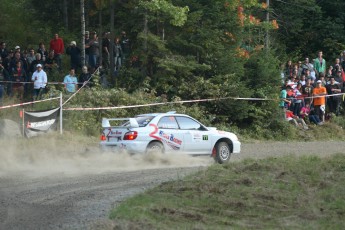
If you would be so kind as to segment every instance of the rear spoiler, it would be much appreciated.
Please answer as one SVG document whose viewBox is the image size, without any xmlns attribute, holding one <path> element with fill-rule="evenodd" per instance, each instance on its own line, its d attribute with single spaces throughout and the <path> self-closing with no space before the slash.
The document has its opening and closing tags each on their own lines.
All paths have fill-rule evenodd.
<svg viewBox="0 0 345 230">
<path fill-rule="evenodd" d="M 129 121 L 129 125 L 125 126 L 115 126 L 113 127 L 130 128 L 135 128 L 139 127 L 139 125 L 136 119 L 134 118 L 102 118 L 102 127 L 105 128 L 109 128 L 113 126 L 111 126 L 109 121 Z"/>
</svg>

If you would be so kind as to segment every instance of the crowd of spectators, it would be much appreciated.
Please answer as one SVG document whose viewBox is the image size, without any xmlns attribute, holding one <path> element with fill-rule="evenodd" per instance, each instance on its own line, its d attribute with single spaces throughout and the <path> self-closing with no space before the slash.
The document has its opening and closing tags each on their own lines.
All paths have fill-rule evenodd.
<svg viewBox="0 0 345 230">
<path fill-rule="evenodd" d="M 53 71 L 57 71 L 60 75 L 63 74 L 63 57 L 66 53 L 70 59 L 70 72 L 63 78 L 61 78 L 61 84 L 64 84 L 64 89 L 68 92 L 74 92 L 77 88 L 77 84 L 81 85 L 86 81 L 90 79 L 91 75 L 100 64 L 105 68 L 109 68 L 110 64 L 110 32 L 104 32 L 102 38 L 98 38 L 96 31 L 85 31 L 85 66 L 82 66 L 81 57 L 81 48 L 77 45 L 76 41 L 71 41 L 66 47 L 64 40 L 56 33 L 49 43 L 48 49 L 43 42 L 39 43 L 37 48 L 32 47 L 24 50 L 18 45 L 13 48 L 15 49 L 7 48 L 6 42 L 0 42 L 0 104 L 2 104 L 2 100 L 5 95 L 11 98 L 17 98 L 20 102 L 24 101 L 35 100 L 47 91 L 46 87 L 49 83 L 49 76 Z M 126 35 L 126 32 L 123 31 L 120 36 L 115 38 L 113 44 L 114 64 L 115 71 L 118 71 L 126 60 L 130 51 L 130 42 Z M 102 49 L 103 56 L 100 58 L 100 49 Z M 70 86 L 75 83 L 75 87 Z M 79 74 L 79 79 L 76 75 Z"/>
<path fill-rule="evenodd" d="M 287 62 L 282 73 L 283 84 L 280 96 L 280 106 L 284 118 L 298 126 L 308 129 L 308 127 L 300 120 L 308 121 L 317 125 L 322 125 L 325 121 L 333 116 L 337 116 L 341 114 L 344 109 L 344 105 L 343 95 L 345 87 L 345 51 L 342 52 L 339 57 L 334 60 L 334 62 L 327 66 L 326 61 L 323 57 L 323 52 L 319 50 L 317 57 L 311 61 L 306 57 L 303 63 L 301 60 L 294 64 L 290 61 Z"/>
</svg>

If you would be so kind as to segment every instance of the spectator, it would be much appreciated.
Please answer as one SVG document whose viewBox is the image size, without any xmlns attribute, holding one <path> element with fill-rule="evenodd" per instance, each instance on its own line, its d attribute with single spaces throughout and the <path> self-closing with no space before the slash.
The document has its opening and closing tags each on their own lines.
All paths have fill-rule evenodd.
<svg viewBox="0 0 345 230">
<path fill-rule="evenodd" d="M 335 76 L 339 70 L 341 70 L 342 67 L 341 66 L 340 59 L 338 58 L 335 59 L 335 64 L 333 66 L 332 75 Z"/>
<path fill-rule="evenodd" d="M 341 53 L 340 58 L 340 62 L 343 70 L 345 70 L 345 50 Z"/>
<path fill-rule="evenodd" d="M 300 83 L 298 83 L 296 87 L 293 91 L 294 91 L 295 99 L 293 105 L 293 112 L 296 116 L 300 116 L 300 111 L 303 106 L 304 106 L 304 102 L 302 92 L 302 84 Z"/>
<path fill-rule="evenodd" d="M 12 69 L 12 74 L 11 72 L 12 78 L 12 82 L 13 82 L 12 86 L 12 90 L 13 96 L 17 97 L 20 101 L 23 101 L 24 91 L 24 82 L 26 78 L 26 73 L 23 67 L 22 68 L 22 63 L 21 61 L 17 61 L 16 63 L 16 67 Z"/>
<path fill-rule="evenodd" d="M 299 82 L 300 84 L 301 82 L 302 88 L 306 83 L 306 78 L 305 74 L 302 74 L 300 79 Z"/>
<path fill-rule="evenodd" d="M 0 56 L 3 60 L 4 59 L 8 56 L 8 52 L 6 48 L 6 44 L 5 42 L 1 42 L 0 45 Z"/>
<path fill-rule="evenodd" d="M 41 54 L 41 58 L 44 63 L 48 55 L 48 51 L 47 51 L 43 42 L 40 43 L 39 44 L 39 49 L 38 47 L 37 53 L 40 53 Z"/>
<path fill-rule="evenodd" d="M 29 73 L 30 72 L 32 73 L 36 71 L 37 64 L 41 64 L 43 69 L 44 65 L 45 67 L 45 62 L 42 60 L 41 55 L 40 53 L 36 53 L 35 55 L 35 59 L 31 64 L 29 69 L 30 69 Z"/>
<path fill-rule="evenodd" d="M 313 64 L 309 62 L 309 58 L 307 58 L 309 57 L 305 58 L 305 61 L 303 65 L 302 66 L 304 75 L 305 74 L 306 74 L 306 78 L 308 78 L 310 76 L 315 80 L 316 78 L 315 73 L 314 66 Z M 308 69 L 309 71 L 309 76 L 308 76 L 305 71 Z"/>
<path fill-rule="evenodd" d="M 65 89 L 67 93 L 72 93 L 76 92 L 76 91 L 78 87 L 78 81 L 76 76 L 75 75 L 75 69 L 71 68 L 69 74 L 65 76 L 64 81 L 64 89 Z"/>
<path fill-rule="evenodd" d="M 342 70 L 338 70 L 335 76 L 334 76 L 336 83 L 341 84 L 343 84 L 344 80 L 343 82 L 344 79 L 343 78 L 343 71 Z"/>
<path fill-rule="evenodd" d="M 326 62 L 324 58 L 323 60 L 323 52 L 321 51 L 318 52 L 318 56 L 315 60 L 314 58 L 314 66 L 316 73 L 316 74 L 318 77 L 320 73 L 322 73 L 326 74 Z"/>
<path fill-rule="evenodd" d="M 286 65 L 285 70 L 285 75 L 287 78 L 292 77 L 293 71 L 293 67 L 292 62 L 293 61 L 289 60 Z"/>
<path fill-rule="evenodd" d="M 297 84 L 296 75 L 291 75 L 293 76 L 289 77 L 287 85 L 288 84 L 293 90 L 295 88 Z"/>
<path fill-rule="evenodd" d="M 20 46 L 17 45 L 16 47 L 15 45 L 14 52 L 19 52 L 22 56 L 21 52 L 21 50 Z"/>
<path fill-rule="evenodd" d="M 105 32 L 103 33 L 102 46 L 103 62 L 102 64 L 105 69 L 109 68 L 110 62 L 110 55 L 109 51 L 110 47 L 110 40 L 109 38 L 110 32 Z"/>
<path fill-rule="evenodd" d="M 296 77 L 295 78 L 299 80 L 300 75 L 299 74 L 298 69 L 298 65 L 294 65 L 293 70 L 293 71 L 292 75 Z"/>
<path fill-rule="evenodd" d="M 64 52 L 64 43 L 62 38 L 60 38 L 58 34 L 55 34 L 53 39 L 50 42 L 50 50 L 54 50 L 54 53 L 57 66 L 59 70 L 60 72 L 61 70 L 62 66 L 62 56 Z"/>
<path fill-rule="evenodd" d="M 91 70 L 91 72 L 94 72 L 97 65 L 97 63 L 99 56 L 99 43 L 97 35 L 97 34 L 95 31 L 91 33 L 91 38 L 89 41 L 89 42 L 86 47 L 89 48 L 89 63 Z"/>
<path fill-rule="evenodd" d="M 43 69 L 42 70 L 43 66 L 41 64 L 37 64 L 36 68 L 37 70 L 33 73 L 32 78 L 31 80 L 34 81 L 34 87 L 33 96 L 33 100 L 41 99 L 42 94 L 45 93 L 45 89 L 48 81 L 47 80 L 47 75 Z"/>
<path fill-rule="evenodd" d="M 311 104 L 312 104 L 312 96 L 314 87 L 313 86 L 311 83 L 311 78 L 309 78 L 306 80 L 306 84 L 303 86 L 302 87 L 302 95 L 303 93 L 305 103 L 307 103 L 307 102 Z"/>
<path fill-rule="evenodd" d="M 12 69 L 12 72 L 15 67 L 16 69 L 16 65 L 19 60 L 21 62 L 21 66 L 27 74 L 27 72 L 28 68 L 26 67 L 28 67 L 27 62 L 25 58 L 21 57 L 20 50 L 21 49 L 17 49 L 14 54 L 14 57 L 11 59 L 9 67 L 11 72 Z"/>
<path fill-rule="evenodd" d="M 75 69 L 76 70 L 80 69 L 80 62 L 81 64 L 80 57 L 81 51 L 77 45 L 75 41 L 72 41 L 66 51 L 67 54 L 70 55 L 70 60 L 71 68 Z"/>
<path fill-rule="evenodd" d="M 320 82 L 321 80 L 321 84 L 324 88 L 327 84 L 327 81 L 326 81 L 324 73 L 320 73 L 319 78 Z"/>
<path fill-rule="evenodd" d="M 330 113 L 333 113 L 337 115 L 338 116 L 340 112 L 340 109 L 341 95 L 337 96 L 331 96 L 327 98 L 327 103 L 329 110 Z M 328 95 L 332 95 L 341 93 L 341 87 L 339 83 L 337 84 L 333 75 L 330 78 L 330 85 L 329 83 L 326 87 Z"/>
<path fill-rule="evenodd" d="M 311 110 L 310 108 L 310 104 L 308 103 L 306 103 L 304 107 L 301 108 L 300 115 L 302 119 L 305 119 L 307 116 L 309 119 L 309 121 L 317 125 L 321 125 L 323 124 L 320 120 L 318 116 L 314 114 L 314 110 Z"/>
<path fill-rule="evenodd" d="M 295 87 L 292 87 L 291 90 L 287 90 L 287 98 L 290 102 L 287 108 L 289 110 L 293 111 L 294 105 L 295 100 L 296 102 L 296 96 L 294 91 Z"/>
<path fill-rule="evenodd" d="M 129 57 L 131 50 L 131 46 L 130 41 L 127 36 L 125 31 L 122 31 L 121 34 L 121 46 L 123 54 L 122 57 L 122 63 L 125 63 L 127 58 Z"/>
<path fill-rule="evenodd" d="M 27 58 L 28 66 L 30 66 L 33 61 L 36 60 L 35 52 L 34 49 L 29 49 L 29 53 L 26 58 Z M 30 71 L 30 68 L 29 69 Z"/>
<path fill-rule="evenodd" d="M 15 46 L 16 50 L 13 58 L 10 63 L 10 73 L 14 71 L 17 67 L 17 63 L 18 61 L 21 62 L 21 67 L 23 70 L 22 76 L 25 77 L 21 80 L 24 82 L 29 82 L 30 80 L 29 74 L 28 73 L 29 69 L 28 65 L 27 60 L 24 56 L 21 55 L 19 46 Z M 29 92 L 29 88 L 30 88 L 29 84 L 24 84 L 24 94 L 28 94 Z M 20 87 L 19 89 L 21 89 Z"/>
<path fill-rule="evenodd" d="M 304 73 L 305 72 L 306 79 L 310 78 L 312 81 L 312 82 L 316 80 L 316 79 L 315 75 L 314 78 L 311 74 L 309 69 L 305 69 Z"/>
<path fill-rule="evenodd" d="M 293 114 L 293 112 L 289 110 L 287 110 L 286 113 L 286 120 L 293 124 L 297 127 L 301 127 L 301 125 L 303 129 L 307 130 L 309 129 L 307 125 L 304 120 Z"/>
<path fill-rule="evenodd" d="M 327 71 L 327 75 L 325 76 L 329 77 L 333 75 L 333 66 L 329 66 L 328 70 Z"/>
<path fill-rule="evenodd" d="M 313 96 L 314 96 L 313 100 L 314 104 L 315 112 L 319 117 L 322 122 L 326 121 L 325 120 L 325 95 L 327 95 L 327 91 L 325 87 L 322 86 L 322 84 L 321 80 L 319 80 L 317 81 L 317 85 L 313 90 Z"/>
<path fill-rule="evenodd" d="M 299 60 L 297 65 L 298 69 L 298 75 L 297 73 L 298 77 L 302 77 L 301 76 L 303 73 L 303 69 L 301 60 L 300 62 Z"/>
<path fill-rule="evenodd" d="M 290 91 L 291 91 L 291 86 L 283 86 L 281 91 L 280 94 L 280 98 L 279 107 L 281 108 L 283 117 L 285 118 L 285 113 L 286 109 L 289 105 L 291 102 L 291 101 L 287 99 L 287 92 Z"/>
<path fill-rule="evenodd" d="M 14 53 L 12 50 L 8 52 L 8 56 L 4 59 L 2 60 L 2 64 L 5 69 L 6 69 L 9 74 L 10 72 L 10 63 L 11 61 L 14 57 Z"/>
<path fill-rule="evenodd" d="M 6 70 L 2 64 L 2 59 L 0 55 L 0 107 L 2 104 L 2 100 L 6 90 L 5 91 L 5 86 L 7 85 L 9 85 L 4 82 L 4 81 L 8 81 L 9 79 L 9 74 L 7 70 Z"/>
<path fill-rule="evenodd" d="M 120 42 L 120 38 L 115 38 L 114 51 L 114 59 L 115 69 L 118 70 L 119 70 L 122 64 L 121 60 L 122 58 L 123 53 L 122 50 Z"/>
<path fill-rule="evenodd" d="M 51 50 L 48 55 L 45 61 L 45 65 L 44 68 L 45 72 L 46 72 L 50 73 L 52 70 L 57 68 L 58 67 L 55 57 L 56 57 L 55 54 L 54 50 Z"/>
<path fill-rule="evenodd" d="M 88 70 L 87 66 L 83 66 L 82 68 L 82 72 L 79 77 L 79 83 L 80 87 L 86 83 L 91 77 L 91 73 L 88 72 Z M 89 83 L 85 86 L 83 87 L 90 87 L 90 83 Z"/>
</svg>

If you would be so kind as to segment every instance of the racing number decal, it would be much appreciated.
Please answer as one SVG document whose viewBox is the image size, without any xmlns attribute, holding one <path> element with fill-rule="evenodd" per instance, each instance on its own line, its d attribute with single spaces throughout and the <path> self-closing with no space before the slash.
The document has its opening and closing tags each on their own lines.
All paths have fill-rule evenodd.
<svg viewBox="0 0 345 230">
<path fill-rule="evenodd" d="M 161 140 L 161 138 L 155 135 L 158 133 L 158 127 L 154 124 L 150 124 L 148 125 L 154 127 L 154 130 L 148 135 L 151 137 L 158 140 Z"/>
</svg>

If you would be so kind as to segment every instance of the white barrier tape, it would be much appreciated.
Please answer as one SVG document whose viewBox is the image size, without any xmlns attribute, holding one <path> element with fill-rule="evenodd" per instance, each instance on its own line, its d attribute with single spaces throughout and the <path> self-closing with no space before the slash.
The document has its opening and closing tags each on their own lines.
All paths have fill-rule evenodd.
<svg viewBox="0 0 345 230">
<path fill-rule="evenodd" d="M 42 100 L 29 102 L 16 104 L 9 105 L 0 107 L 0 109 L 10 108 L 22 106 L 31 104 L 43 102 L 53 100 L 60 99 L 60 97 L 55 97 L 57 98 L 51 98 Z"/>
<path fill-rule="evenodd" d="M 71 111 L 82 111 L 101 110 L 107 110 L 118 109 L 131 108 L 135 108 L 144 107 L 161 105 L 174 104 L 192 103 L 199 102 L 216 101 L 228 99 L 237 100 L 244 100 L 263 101 L 272 101 L 275 99 L 259 98 L 246 98 L 228 97 L 224 97 L 226 98 L 208 99 L 186 100 L 182 101 L 170 102 L 165 102 L 155 103 L 136 105 L 121 106 L 109 107 L 87 108 L 66 108 L 62 110 Z"/>
<path fill-rule="evenodd" d="M 344 95 L 345 93 L 336 93 L 338 94 L 325 95 L 315 96 L 307 97 L 303 97 L 303 96 L 300 98 L 291 98 L 294 99 L 298 99 L 296 100 L 301 99 L 310 99 L 322 97 L 331 97 Z M 287 98 L 285 99 L 290 99 L 288 98 Z"/>
<path fill-rule="evenodd" d="M 55 82 L 36 82 L 37 83 L 42 83 L 46 84 L 50 85 L 48 84 L 54 84 L 52 85 L 56 84 L 56 85 L 60 84 L 64 85 L 65 84 L 83 84 L 83 82 L 73 83 L 56 82 Z M 9 81 L 0 81 L 0 83 L 9 83 L 24 84 L 34 84 L 35 82 L 25 82 Z"/>
<path fill-rule="evenodd" d="M 76 108 L 66 108 L 62 110 L 69 111 L 83 111 L 102 110 L 123 109 L 128 108 L 135 108 L 153 106 L 161 105 L 174 104 L 192 103 L 199 102 L 213 101 L 230 99 L 233 100 L 237 100 L 258 101 L 281 101 L 278 99 L 258 98 L 246 98 L 228 97 L 224 97 L 226 98 L 208 99 L 188 100 L 173 102 L 167 102 L 155 103 L 136 105 L 120 106 L 108 107 L 88 108 L 81 108 L 83 107 Z M 308 98 L 329 97 L 340 96 L 345 94 L 345 93 L 338 93 L 340 94 L 326 95 L 320 96 L 306 97 L 302 99 Z"/>
</svg>

